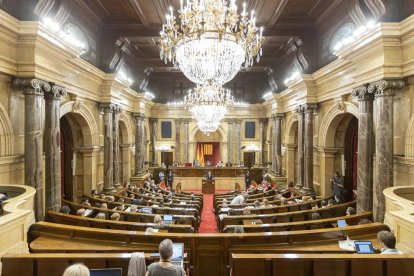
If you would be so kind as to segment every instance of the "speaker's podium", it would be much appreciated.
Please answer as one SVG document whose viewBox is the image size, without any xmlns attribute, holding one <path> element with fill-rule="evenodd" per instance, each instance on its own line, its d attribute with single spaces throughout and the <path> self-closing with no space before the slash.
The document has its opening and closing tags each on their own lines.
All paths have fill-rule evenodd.
<svg viewBox="0 0 414 276">
<path fill-rule="evenodd" d="M 202 193 L 205 194 L 214 194 L 215 192 L 215 180 L 207 180 L 203 179 L 202 182 Z"/>
</svg>

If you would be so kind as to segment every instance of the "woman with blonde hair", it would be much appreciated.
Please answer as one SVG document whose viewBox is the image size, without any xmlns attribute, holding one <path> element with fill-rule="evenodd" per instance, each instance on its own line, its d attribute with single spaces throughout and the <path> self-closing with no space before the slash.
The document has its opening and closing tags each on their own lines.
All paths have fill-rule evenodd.
<svg viewBox="0 0 414 276">
<path fill-rule="evenodd" d="M 79 264 L 74 264 L 66 268 L 65 272 L 64 270 L 63 276 L 90 276 L 90 274 L 89 270 L 85 265 L 78 263 Z"/>
</svg>

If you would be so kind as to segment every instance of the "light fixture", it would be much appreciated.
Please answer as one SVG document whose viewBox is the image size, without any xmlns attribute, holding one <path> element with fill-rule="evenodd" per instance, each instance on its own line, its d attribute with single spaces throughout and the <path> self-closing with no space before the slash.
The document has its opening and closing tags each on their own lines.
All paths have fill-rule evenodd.
<svg viewBox="0 0 414 276">
<path fill-rule="evenodd" d="M 163 26 L 160 35 L 160 58 L 166 62 L 170 61 L 183 72 L 188 79 L 199 85 L 213 85 L 220 86 L 232 80 L 242 67 L 247 68 L 251 67 L 255 59 L 258 63 L 262 54 L 263 34 L 263 28 L 256 27 L 256 19 L 253 11 L 249 14 L 246 9 L 246 3 L 243 4 L 243 12 L 239 15 L 237 11 L 236 0 L 186 0 L 186 5 L 180 0 L 179 18 L 175 18 L 172 6 L 166 16 L 167 22 Z"/>
<path fill-rule="evenodd" d="M 197 122 L 199 128 L 203 133 L 215 132 L 218 128 L 220 121 L 224 118 L 228 111 L 228 109 L 234 105 L 234 98 L 231 94 L 230 90 L 222 88 L 221 86 L 198 86 L 193 90 L 189 90 L 188 96 L 185 96 L 184 101 L 186 108 L 190 110 Z"/>
</svg>

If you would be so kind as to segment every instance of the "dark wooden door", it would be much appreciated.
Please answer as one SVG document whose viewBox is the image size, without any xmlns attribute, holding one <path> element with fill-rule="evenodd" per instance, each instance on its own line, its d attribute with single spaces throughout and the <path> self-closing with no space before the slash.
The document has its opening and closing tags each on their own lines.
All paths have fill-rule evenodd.
<svg viewBox="0 0 414 276">
<path fill-rule="evenodd" d="M 173 152 L 161 152 L 161 162 L 165 164 L 167 167 L 167 168 L 173 164 Z"/>
<path fill-rule="evenodd" d="M 69 124 L 66 118 L 64 116 L 61 120 L 60 134 L 61 138 L 61 189 L 62 197 L 66 200 L 73 201 L 73 170 L 72 166 L 73 158 L 73 143 L 72 132 Z"/>
<path fill-rule="evenodd" d="M 345 165 L 345 169 L 344 182 L 347 193 L 346 199 L 349 200 L 355 199 L 354 193 L 357 189 L 357 162 L 358 140 L 358 119 L 354 117 L 350 122 L 348 126 L 347 130 L 345 134 L 344 149 Z"/>
<path fill-rule="evenodd" d="M 251 168 L 255 163 L 255 152 L 244 152 L 244 157 L 243 161 L 245 166 L 249 168 Z"/>
</svg>

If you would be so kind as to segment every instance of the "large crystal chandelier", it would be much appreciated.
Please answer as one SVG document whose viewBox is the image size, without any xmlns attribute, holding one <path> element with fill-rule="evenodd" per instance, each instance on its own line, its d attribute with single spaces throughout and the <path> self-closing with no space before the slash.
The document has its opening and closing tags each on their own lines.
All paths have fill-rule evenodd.
<svg viewBox="0 0 414 276">
<path fill-rule="evenodd" d="M 197 86 L 194 90 L 190 90 L 187 96 L 185 96 L 184 101 L 187 109 L 191 111 L 197 121 L 198 126 L 201 131 L 207 133 L 216 131 L 219 125 L 220 121 L 224 118 L 228 111 L 228 108 L 234 104 L 234 97 L 231 95 L 230 90 L 217 86 Z"/>
<path fill-rule="evenodd" d="M 220 86 L 233 79 L 242 66 L 247 69 L 252 66 L 255 58 L 258 62 L 262 54 L 263 34 L 263 29 L 256 27 L 256 19 L 253 11 L 249 14 L 246 10 L 246 3 L 244 3 L 242 13 L 238 15 L 236 0 L 186 0 L 185 6 L 182 0 L 178 18 L 174 16 L 173 8 L 170 6 L 170 14 L 166 15 L 167 22 L 162 28 L 160 41 L 160 56 L 165 63 L 169 61 L 181 69 L 187 78 L 193 82 L 200 85 L 212 84 Z"/>
</svg>

